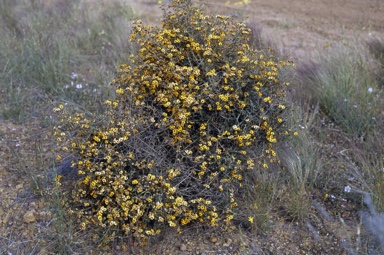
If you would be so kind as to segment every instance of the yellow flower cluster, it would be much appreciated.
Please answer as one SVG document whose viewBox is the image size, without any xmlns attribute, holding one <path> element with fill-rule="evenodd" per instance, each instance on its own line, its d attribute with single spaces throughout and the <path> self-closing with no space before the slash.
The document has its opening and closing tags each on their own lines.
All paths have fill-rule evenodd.
<svg viewBox="0 0 384 255">
<path fill-rule="evenodd" d="M 253 170 L 256 164 L 265 167 L 278 161 L 274 146 L 285 132 L 284 125 L 284 83 L 280 82 L 280 69 L 292 63 L 283 61 L 278 62 L 270 50 L 252 49 L 247 42 L 251 31 L 244 24 L 237 22 L 226 16 L 208 16 L 186 0 L 174 0 L 170 5 L 174 8 L 165 13 L 162 28 L 152 28 L 139 21 L 135 23 L 131 35 L 131 42 L 137 46 L 137 53 L 130 56 L 130 63 L 122 64 L 112 84 L 115 88 L 116 98 L 106 102 L 107 112 L 100 118 L 85 118 L 84 114 L 68 115 L 63 107 L 56 108 L 57 112 L 63 114 L 62 125 L 57 127 L 56 136 L 63 149 L 76 156 L 72 165 L 77 168 L 81 178 L 71 196 L 83 229 L 91 223 L 103 227 L 117 227 L 140 238 L 158 234 L 164 225 L 172 227 L 181 226 L 196 221 L 214 226 L 219 222 L 229 222 L 234 218 L 237 206 L 236 193 L 248 171 Z M 261 148 L 265 149 L 256 159 L 253 153 Z"/>
</svg>

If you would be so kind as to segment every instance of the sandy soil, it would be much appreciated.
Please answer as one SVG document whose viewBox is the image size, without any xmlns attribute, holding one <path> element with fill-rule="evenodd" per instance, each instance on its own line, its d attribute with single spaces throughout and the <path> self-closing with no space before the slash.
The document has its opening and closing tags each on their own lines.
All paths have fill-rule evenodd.
<svg viewBox="0 0 384 255">
<path fill-rule="evenodd" d="M 225 0 L 219 1 L 213 0 L 208 2 L 210 10 L 217 12 L 224 12 L 228 14 L 233 14 L 247 20 L 246 17 L 260 24 L 266 37 L 270 37 L 278 46 L 282 51 L 290 53 L 295 56 L 311 56 L 315 49 L 323 47 L 328 47 L 337 42 L 340 42 L 346 39 L 363 40 L 370 36 L 384 36 L 384 1 L 378 0 L 293 0 L 289 1 L 275 0 L 252 0 L 250 4 L 242 5 L 234 4 L 227 4 Z M 131 0 L 131 4 L 134 11 L 143 21 L 152 24 L 159 24 L 162 12 L 154 2 L 149 0 Z M 238 2 L 231 0 L 232 3 Z"/>
</svg>

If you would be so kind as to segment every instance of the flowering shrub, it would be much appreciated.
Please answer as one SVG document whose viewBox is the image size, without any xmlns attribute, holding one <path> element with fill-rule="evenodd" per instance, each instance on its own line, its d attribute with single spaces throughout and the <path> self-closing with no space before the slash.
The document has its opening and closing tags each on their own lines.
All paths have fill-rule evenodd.
<svg viewBox="0 0 384 255">
<path fill-rule="evenodd" d="M 73 212 L 77 213 L 84 229 L 91 223 L 105 227 L 115 227 L 140 238 L 158 234 L 165 224 L 173 227 L 185 225 L 191 222 L 201 222 L 214 226 L 221 222 L 229 223 L 235 215 L 237 205 L 236 194 L 241 189 L 243 177 L 258 164 L 265 168 L 278 161 L 274 146 L 287 132 L 284 126 L 284 100 L 286 83 L 279 80 L 281 68 L 292 63 L 277 60 L 269 50 L 253 50 L 247 43 L 250 31 L 244 24 L 236 22 L 226 16 L 207 16 L 201 9 L 193 7 L 189 0 L 173 0 L 170 11 L 165 11 L 162 28 L 145 26 L 139 21 L 134 24 L 130 40 L 138 51 L 130 56 L 130 63 L 122 64 L 112 84 L 116 89 L 116 97 L 106 102 L 108 110 L 101 118 L 87 117 L 83 114 L 69 115 L 62 105 L 56 110 L 64 116 L 56 131 L 57 139 L 65 151 L 71 152 L 76 159 L 71 164 L 76 167 L 81 178 L 73 192 Z"/>
</svg>

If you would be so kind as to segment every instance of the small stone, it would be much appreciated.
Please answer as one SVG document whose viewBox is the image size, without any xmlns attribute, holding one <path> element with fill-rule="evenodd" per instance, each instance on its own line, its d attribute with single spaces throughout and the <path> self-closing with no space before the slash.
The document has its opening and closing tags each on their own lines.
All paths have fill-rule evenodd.
<svg viewBox="0 0 384 255">
<path fill-rule="evenodd" d="M 226 238 L 225 241 L 226 242 L 222 245 L 225 247 L 227 247 L 231 245 L 232 243 L 232 239 L 228 238 Z"/>
<path fill-rule="evenodd" d="M 24 214 L 23 219 L 25 223 L 32 223 L 36 221 L 35 212 L 36 214 L 35 210 L 32 210 L 28 211 L 28 212 Z"/>
<path fill-rule="evenodd" d="M 17 189 L 15 190 L 21 190 L 24 186 L 22 183 L 21 184 L 17 184 L 15 188 Z"/>
<path fill-rule="evenodd" d="M 27 230 L 22 231 L 22 235 L 25 237 L 27 237 L 31 235 L 31 231 L 27 229 Z"/>
<path fill-rule="evenodd" d="M 215 237 L 211 237 L 210 241 L 213 243 L 215 243 L 219 240 Z"/>
<path fill-rule="evenodd" d="M 185 244 L 181 244 L 179 247 L 180 251 L 186 251 L 187 250 L 187 246 Z"/>
<path fill-rule="evenodd" d="M 43 222 L 47 222 L 51 220 L 51 213 L 46 211 L 41 211 L 40 214 L 39 220 Z"/>
<path fill-rule="evenodd" d="M 3 224 L 7 224 L 9 220 L 10 217 L 10 213 L 6 213 L 8 214 L 3 218 L 2 222 Z"/>
<path fill-rule="evenodd" d="M 48 255 L 49 254 L 46 248 L 42 248 L 39 253 L 41 255 Z"/>
</svg>

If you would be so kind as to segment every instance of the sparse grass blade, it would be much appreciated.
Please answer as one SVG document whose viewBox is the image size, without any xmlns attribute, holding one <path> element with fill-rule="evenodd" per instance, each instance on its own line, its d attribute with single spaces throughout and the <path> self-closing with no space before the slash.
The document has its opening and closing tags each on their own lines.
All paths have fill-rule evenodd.
<svg viewBox="0 0 384 255">
<path fill-rule="evenodd" d="M 363 192 L 370 194 L 370 200 L 377 210 L 379 212 L 384 212 L 384 188 L 383 190 L 384 182 L 384 143 L 382 137 L 382 130 L 377 130 L 375 133 L 366 138 L 362 148 L 355 148 L 354 153 L 358 164 L 354 164 L 352 169 L 355 177 L 361 184 Z"/>
<path fill-rule="evenodd" d="M 244 189 L 242 193 L 242 197 L 239 208 L 240 208 L 238 217 L 242 222 L 243 227 L 254 233 L 266 235 L 273 226 L 269 221 L 271 212 L 272 210 L 278 202 L 278 198 L 284 193 L 285 189 L 281 189 L 285 180 L 281 175 L 281 171 L 280 166 L 276 165 L 271 166 L 269 171 L 264 171 L 266 170 L 256 168 L 248 173 L 244 178 Z"/>
<path fill-rule="evenodd" d="M 52 2 L 40 1 L 29 2 L 24 0 L 8 1 L 1 2 L 0 15 L 1 22 L 0 29 L 0 69 L 2 105 L 1 115 L 5 119 L 20 122 L 37 117 L 47 116 L 46 107 L 48 103 L 52 109 L 52 103 L 58 100 L 71 101 L 89 109 L 98 109 L 104 98 L 111 95 L 111 91 L 108 85 L 112 78 L 117 65 L 122 59 L 120 54 L 128 45 L 128 30 L 133 14 L 128 6 L 117 2 L 92 5 L 86 2 L 57 0 Z M 78 76 L 77 80 L 73 80 L 73 72 Z"/>
<path fill-rule="evenodd" d="M 286 196 L 288 200 L 287 205 L 287 209 L 290 216 L 294 219 L 301 221 L 305 220 L 308 216 L 311 200 L 311 195 L 317 183 L 322 167 L 319 147 L 314 142 L 309 133 L 305 129 L 293 140 L 293 144 L 284 148 L 281 148 L 279 152 L 281 160 L 287 171 L 288 175 L 288 187 Z"/>
<path fill-rule="evenodd" d="M 367 206 L 368 210 L 363 211 L 360 213 L 361 219 L 362 217 L 363 224 L 368 230 L 370 234 L 374 237 L 375 241 L 375 247 L 378 252 L 380 252 L 378 251 L 384 252 L 384 213 L 378 213 L 376 210 L 375 206 L 372 201 L 370 194 L 366 194 L 364 200 L 365 205 Z"/>
<path fill-rule="evenodd" d="M 377 83 L 368 64 L 365 56 L 361 49 L 355 49 L 349 50 L 344 47 L 339 47 L 328 53 L 324 53 L 317 64 L 312 61 L 300 64 L 297 69 L 298 79 L 301 81 L 303 89 L 308 91 L 313 95 L 313 99 L 319 103 L 321 109 L 333 122 L 341 127 L 347 134 L 358 137 L 361 137 L 372 131 L 377 122 L 377 114 L 379 113 L 380 99 L 380 91 Z"/>
<path fill-rule="evenodd" d="M 370 52 L 374 57 L 377 62 L 377 69 L 375 73 L 377 77 L 377 79 L 381 88 L 384 88 L 384 39 L 381 39 L 377 37 L 372 37 L 374 38 L 370 38 L 367 42 L 367 45 Z"/>
</svg>

